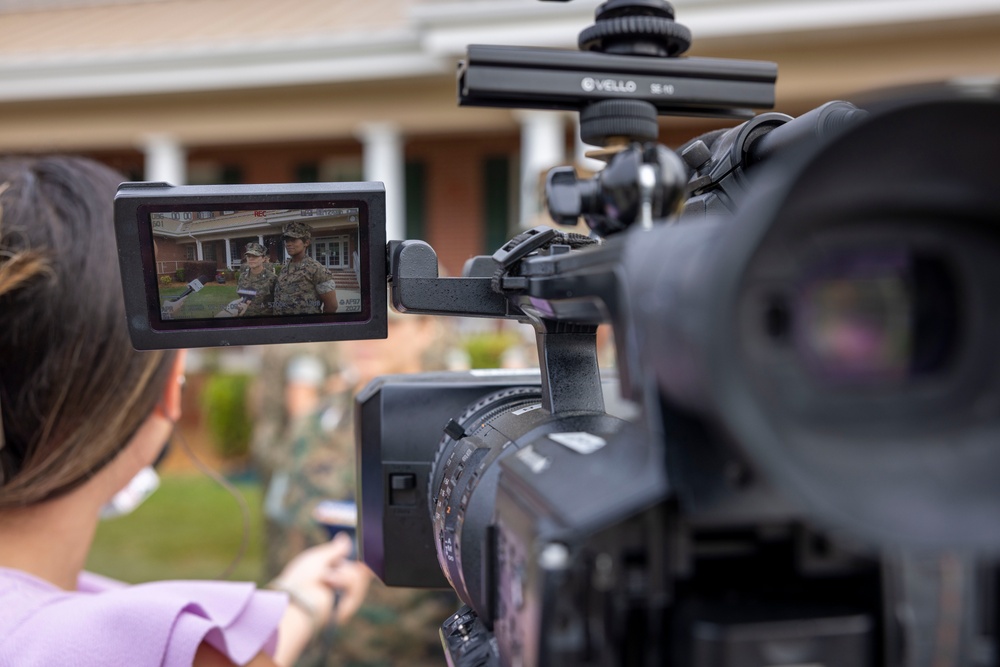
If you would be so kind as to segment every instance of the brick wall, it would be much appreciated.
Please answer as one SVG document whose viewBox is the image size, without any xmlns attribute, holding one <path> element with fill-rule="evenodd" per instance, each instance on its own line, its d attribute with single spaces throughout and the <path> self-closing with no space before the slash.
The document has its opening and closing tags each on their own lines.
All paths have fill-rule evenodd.
<svg viewBox="0 0 1000 667">
<path fill-rule="evenodd" d="M 426 239 L 437 252 L 440 263 L 450 276 L 458 276 L 467 258 L 485 251 L 485 223 L 483 219 L 483 163 L 487 156 L 509 154 L 516 158 L 519 142 L 516 135 L 483 138 L 473 137 L 449 137 L 444 139 L 411 141 L 407 143 L 407 159 L 423 161 L 426 165 Z"/>
<path fill-rule="evenodd" d="M 184 246 L 171 239 L 157 238 L 155 242 L 156 246 L 157 271 L 158 275 L 173 275 L 176 269 L 187 259 L 186 250 Z"/>
</svg>

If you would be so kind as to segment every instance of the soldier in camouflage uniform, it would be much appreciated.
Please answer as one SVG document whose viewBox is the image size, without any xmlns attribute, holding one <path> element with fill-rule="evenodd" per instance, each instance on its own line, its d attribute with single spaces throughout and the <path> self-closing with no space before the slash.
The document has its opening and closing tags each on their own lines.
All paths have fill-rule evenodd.
<svg viewBox="0 0 1000 667">
<path fill-rule="evenodd" d="M 289 477 L 282 491 L 280 522 L 285 525 L 280 542 L 269 545 L 269 550 L 282 556 L 270 562 L 271 575 L 302 548 L 329 539 L 326 530 L 312 515 L 317 504 L 324 499 L 355 501 L 355 466 L 353 418 L 353 394 L 376 375 L 426 370 L 443 366 L 442 332 L 439 319 L 391 313 L 388 340 L 343 342 L 338 345 L 345 374 L 355 382 L 351 387 L 325 400 L 323 408 L 301 423 L 288 450 L 290 467 L 280 473 Z M 348 667 L 442 667 L 445 663 L 438 634 L 441 623 L 458 608 L 457 598 L 450 592 L 389 588 L 374 580 L 363 607 L 344 627 L 325 629 L 297 664 L 301 667 L 331 666 Z"/>
<path fill-rule="evenodd" d="M 336 284 L 329 272 L 318 262 L 309 256 L 307 250 L 311 242 L 311 226 L 301 222 L 290 222 L 283 227 L 283 239 L 289 259 L 283 266 L 278 278 L 275 290 L 273 307 L 275 315 L 288 315 L 334 313 L 337 309 Z"/>
<path fill-rule="evenodd" d="M 260 350 L 260 368 L 251 387 L 250 401 L 254 424 L 250 447 L 253 464 L 261 479 L 264 489 L 278 489 L 264 497 L 265 569 L 269 578 L 275 576 L 289 557 L 282 543 L 286 538 L 287 524 L 280 506 L 280 487 L 287 486 L 287 471 L 293 469 L 293 447 L 300 432 L 306 428 L 323 401 L 332 393 L 341 391 L 331 385 L 340 367 L 336 345 L 328 342 L 316 342 L 264 346 L 255 349 Z M 271 484 L 275 473 L 279 477 Z"/>
<path fill-rule="evenodd" d="M 277 278 L 266 261 L 267 252 L 261 244 L 252 242 L 246 245 L 244 256 L 244 266 L 241 270 L 238 280 L 237 291 L 252 291 L 257 293 L 248 302 L 245 309 L 241 314 L 245 316 L 264 316 L 273 314 L 272 305 Z"/>
</svg>

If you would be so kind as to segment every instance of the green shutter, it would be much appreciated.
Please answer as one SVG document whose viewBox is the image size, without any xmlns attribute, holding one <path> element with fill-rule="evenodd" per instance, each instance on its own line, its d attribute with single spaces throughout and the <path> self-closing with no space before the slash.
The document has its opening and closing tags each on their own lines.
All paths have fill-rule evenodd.
<svg viewBox="0 0 1000 667">
<path fill-rule="evenodd" d="M 405 166 L 405 233 L 406 239 L 425 240 L 426 229 L 425 225 L 426 211 L 426 165 L 421 162 L 407 162 Z"/>
<path fill-rule="evenodd" d="M 510 190 L 510 158 L 506 156 L 493 156 L 485 159 L 483 165 L 484 184 L 483 189 L 483 219 L 485 223 L 485 254 L 491 254 L 508 240 L 511 235 L 509 227 L 511 209 Z"/>
</svg>

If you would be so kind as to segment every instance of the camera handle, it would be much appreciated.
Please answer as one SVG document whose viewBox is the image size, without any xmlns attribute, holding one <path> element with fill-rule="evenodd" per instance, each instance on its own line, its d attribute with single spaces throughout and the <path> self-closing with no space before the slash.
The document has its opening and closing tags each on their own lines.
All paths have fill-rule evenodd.
<svg viewBox="0 0 1000 667">
<path fill-rule="evenodd" d="M 422 241 L 391 241 L 388 246 L 388 275 L 394 308 L 400 312 L 513 319 L 534 326 L 543 386 L 543 407 L 551 413 L 604 410 L 597 356 L 596 330 L 615 303 L 612 287 L 595 278 L 604 272 L 594 271 L 587 260 L 607 253 L 585 253 L 583 257 L 567 255 L 572 247 L 597 241 L 539 226 L 515 237 L 491 256 L 478 256 L 467 263 L 460 278 L 439 278 L 436 252 Z M 630 123 L 627 113 L 625 124 L 604 123 L 601 131 L 622 139 L 621 148 L 610 155 L 608 167 L 590 179 L 579 179 L 572 167 L 550 170 L 546 188 L 548 212 L 558 223 L 575 225 L 581 215 L 597 236 L 612 237 L 638 222 L 647 229 L 657 220 L 666 220 L 679 210 L 685 198 L 688 170 L 681 158 L 662 145 L 635 139 L 655 137 L 656 111 L 649 103 L 631 100 L 600 101 L 588 107 L 606 111 L 633 110 L 633 119 L 644 114 L 653 122 L 626 137 L 621 134 Z"/>
<path fill-rule="evenodd" d="M 520 306 L 529 302 L 531 278 L 509 274 L 505 269 L 516 268 L 528 254 L 539 251 L 558 255 L 578 240 L 554 229 L 541 227 L 523 234 L 503 247 L 495 256 L 481 256 L 469 261 L 460 278 L 439 277 L 438 260 L 432 247 L 421 241 L 391 241 L 388 245 L 388 276 L 393 306 L 398 312 L 511 319 L 531 324 L 535 330 L 543 388 L 543 407 L 553 413 L 580 411 L 604 411 L 597 361 L 596 340 L 597 322 L 585 324 L 561 320 L 557 313 L 544 313 Z"/>
<path fill-rule="evenodd" d="M 405 312 L 514 319 L 534 326 L 542 379 L 544 408 L 553 413 L 604 410 L 597 357 L 596 324 L 606 320 L 607 309 L 592 305 L 597 301 L 607 303 L 607 284 L 591 284 L 593 276 L 585 268 L 582 283 L 571 267 L 564 273 L 558 258 L 579 240 L 555 231 L 537 227 L 516 237 L 493 255 L 473 258 L 465 265 L 462 278 L 439 278 L 436 254 L 428 244 L 416 241 L 389 242 L 387 264 L 394 309 Z M 589 101 L 580 106 L 581 138 L 588 144 L 602 146 L 601 156 L 609 165 L 592 179 L 579 179 L 572 167 L 550 170 L 546 186 L 547 208 L 555 222 L 574 225 L 582 216 L 597 236 L 606 237 L 619 233 L 637 222 L 645 229 L 677 212 L 684 200 L 689 169 L 677 154 L 655 143 L 659 131 L 657 106 L 645 100 L 612 98 Z M 686 51 L 691 43 L 690 30 L 674 21 L 673 6 L 664 0 L 607 0 L 595 12 L 595 24 L 579 34 L 579 50 L 625 56 L 672 59 Z M 532 275 L 531 263 L 554 268 L 554 275 Z M 561 274 L 583 292 L 562 294 Z M 471 88 L 473 72 L 471 53 L 463 81 Z M 555 287 L 552 300 L 536 297 L 535 291 L 545 292 Z"/>
</svg>

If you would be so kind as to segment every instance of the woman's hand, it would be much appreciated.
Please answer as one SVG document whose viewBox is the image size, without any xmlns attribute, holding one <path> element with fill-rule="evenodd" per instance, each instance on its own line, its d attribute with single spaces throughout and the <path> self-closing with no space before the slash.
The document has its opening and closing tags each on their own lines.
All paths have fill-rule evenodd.
<svg viewBox="0 0 1000 667">
<path fill-rule="evenodd" d="M 186 296 L 179 299 L 173 300 L 165 300 L 161 306 L 161 313 L 169 318 L 175 317 L 178 311 L 182 308 L 187 297 Z"/>
<path fill-rule="evenodd" d="M 343 623 L 350 619 L 359 608 L 363 602 L 374 573 L 363 563 L 348 560 L 334 570 L 329 576 L 327 581 L 337 592 L 337 600 L 335 606 L 335 619 L 338 624 Z"/>
<path fill-rule="evenodd" d="M 342 532 L 329 542 L 303 551 L 290 562 L 269 587 L 288 593 L 290 602 L 279 628 L 279 640 L 274 659 L 278 665 L 292 665 L 317 629 L 328 623 L 335 610 L 337 622 L 343 622 L 356 612 L 363 600 L 373 574 L 365 565 L 347 559 L 353 548 L 353 540 Z"/>
<path fill-rule="evenodd" d="M 303 605 L 314 616 L 312 620 L 318 626 L 324 625 L 330 620 L 334 606 L 335 592 L 334 574 L 338 568 L 345 565 L 353 547 L 353 542 L 348 535 L 341 533 L 329 542 L 304 550 L 288 563 L 277 578 L 271 583 L 269 587 L 288 593 L 291 599 L 289 603 Z"/>
</svg>

